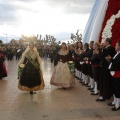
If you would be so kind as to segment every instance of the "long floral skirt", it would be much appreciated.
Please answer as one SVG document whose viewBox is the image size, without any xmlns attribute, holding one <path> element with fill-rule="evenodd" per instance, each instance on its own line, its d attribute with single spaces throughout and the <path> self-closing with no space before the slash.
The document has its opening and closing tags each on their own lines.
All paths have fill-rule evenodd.
<svg viewBox="0 0 120 120">
<path fill-rule="evenodd" d="M 50 82 L 51 85 L 59 86 L 67 88 L 75 85 L 75 81 L 74 76 L 75 75 L 71 74 L 70 70 L 67 64 L 67 63 L 58 62 L 58 64 L 54 69 Z"/>
</svg>

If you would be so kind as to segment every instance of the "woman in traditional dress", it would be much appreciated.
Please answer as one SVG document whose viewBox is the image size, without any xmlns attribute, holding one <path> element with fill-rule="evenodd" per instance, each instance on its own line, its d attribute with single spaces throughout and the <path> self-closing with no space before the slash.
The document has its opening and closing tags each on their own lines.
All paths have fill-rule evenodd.
<svg viewBox="0 0 120 120">
<path fill-rule="evenodd" d="M 67 48 L 66 43 L 62 43 L 61 49 L 60 50 L 55 58 L 54 63 L 55 67 L 51 78 L 50 84 L 53 85 L 62 87 L 64 89 L 68 88 L 75 85 L 74 74 L 73 70 L 74 68 L 73 62 L 71 60 L 73 59 L 70 57 L 69 50 L 67 50 Z"/>
<path fill-rule="evenodd" d="M 31 95 L 32 94 L 35 93 L 32 91 L 36 91 L 44 89 L 44 83 L 42 71 L 41 66 L 41 60 L 39 54 L 36 49 L 35 50 L 34 43 L 32 42 L 30 42 L 28 47 L 23 54 L 21 59 L 18 64 L 18 77 L 19 81 L 18 88 L 23 91 L 29 91 Z"/>
<path fill-rule="evenodd" d="M 2 77 L 7 77 L 7 73 L 6 68 L 4 61 L 4 59 L 5 61 L 4 56 L 1 50 L 0 51 L 0 79 L 4 78 Z"/>
</svg>

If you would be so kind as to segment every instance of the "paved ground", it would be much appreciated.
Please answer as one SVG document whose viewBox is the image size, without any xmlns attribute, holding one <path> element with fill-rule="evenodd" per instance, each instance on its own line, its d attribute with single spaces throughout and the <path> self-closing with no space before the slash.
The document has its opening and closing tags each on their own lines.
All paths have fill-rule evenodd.
<svg viewBox="0 0 120 120">
<path fill-rule="evenodd" d="M 17 85 L 18 82 L 17 77 L 17 70 L 16 66 L 18 62 L 18 61 L 13 60 L 15 61 L 6 61 L 6 65 L 8 70 L 8 77 L 7 77 L 2 80 L 0 80 L 0 120 L 114 120 L 120 120 L 120 111 L 112 112 L 110 107 L 106 105 L 112 100 L 108 100 L 102 103 L 99 103 L 94 100 L 99 96 L 91 96 L 89 91 L 79 83 L 76 80 L 76 86 L 73 88 L 66 90 L 52 86 L 49 83 L 52 71 L 53 71 L 53 64 L 50 63 L 49 60 L 43 62 L 42 64 L 45 82 L 46 86 L 44 90 L 40 91 L 33 95 L 33 96 L 26 92 L 21 92 L 23 91 L 18 90 Z"/>
</svg>

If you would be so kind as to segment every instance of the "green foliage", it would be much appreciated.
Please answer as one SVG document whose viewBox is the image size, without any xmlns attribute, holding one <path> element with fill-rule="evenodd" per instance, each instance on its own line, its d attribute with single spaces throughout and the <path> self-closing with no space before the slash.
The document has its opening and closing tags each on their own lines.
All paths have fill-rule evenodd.
<svg viewBox="0 0 120 120">
<path fill-rule="evenodd" d="M 3 44 L 2 40 L 0 40 L 0 44 Z"/>
</svg>

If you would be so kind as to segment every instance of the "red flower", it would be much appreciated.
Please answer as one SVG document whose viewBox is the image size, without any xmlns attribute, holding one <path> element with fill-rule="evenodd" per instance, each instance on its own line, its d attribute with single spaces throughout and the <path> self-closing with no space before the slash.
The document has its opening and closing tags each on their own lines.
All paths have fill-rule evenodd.
<svg viewBox="0 0 120 120">
<path fill-rule="evenodd" d="M 102 27 L 102 29 L 100 35 L 99 40 L 101 43 L 102 38 L 102 34 L 104 27 L 105 29 L 106 23 L 110 18 L 113 14 L 116 15 L 120 9 L 120 0 L 109 0 L 108 7 L 106 11 L 106 13 Z M 116 19 L 116 20 L 113 26 L 112 27 L 112 46 L 115 46 L 116 42 L 119 41 L 120 41 L 120 19 Z"/>
</svg>

